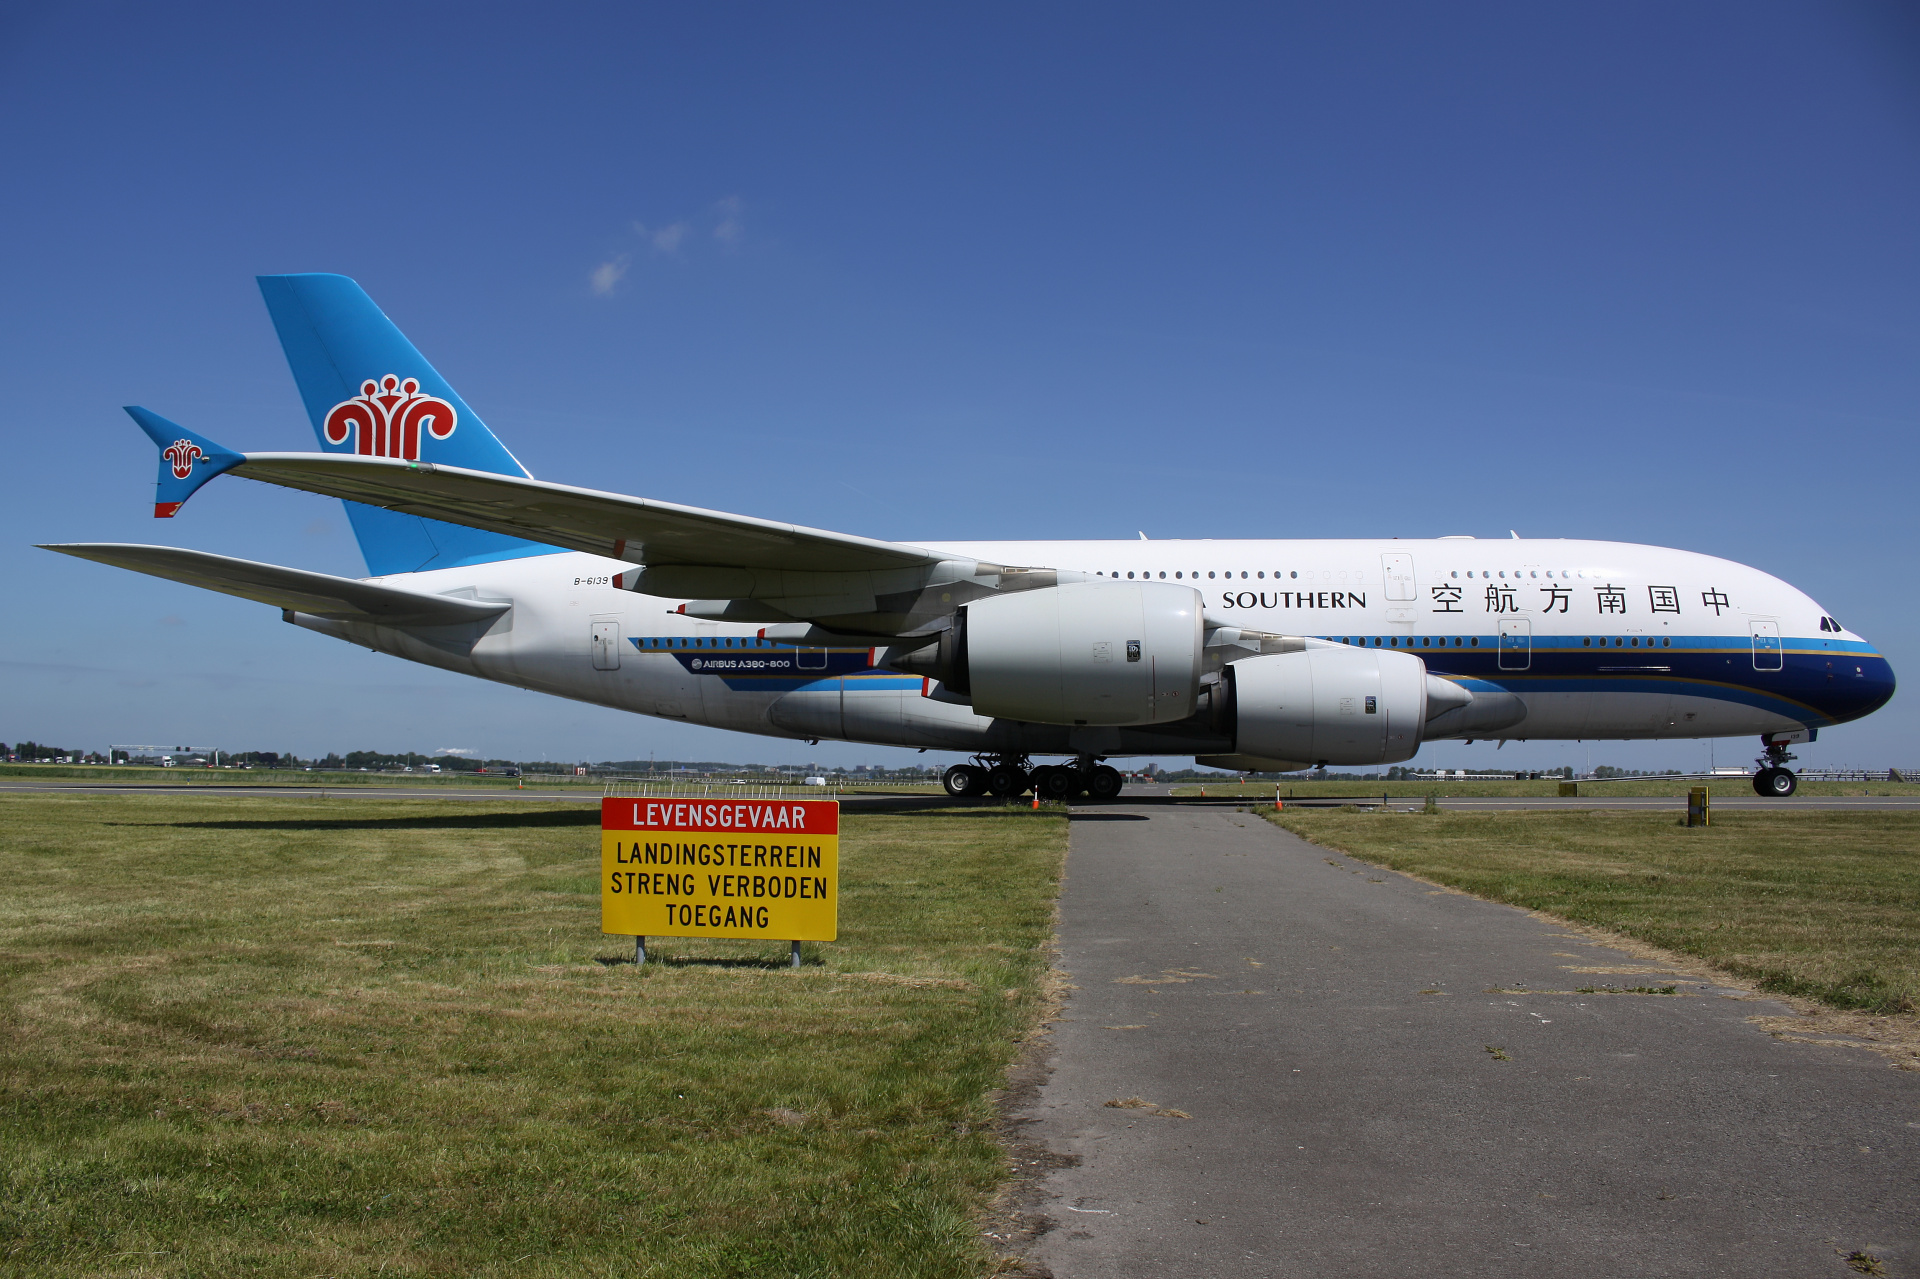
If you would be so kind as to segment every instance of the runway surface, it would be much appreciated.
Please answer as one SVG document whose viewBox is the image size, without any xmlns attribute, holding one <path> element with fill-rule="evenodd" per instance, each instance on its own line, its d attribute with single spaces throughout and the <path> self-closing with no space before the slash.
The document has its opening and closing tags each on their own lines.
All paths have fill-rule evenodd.
<svg viewBox="0 0 1920 1279">
<path fill-rule="evenodd" d="M 1021 1137 L 1079 1161 L 1044 1176 L 1027 1211 L 1054 1219 L 1029 1251 L 1030 1272 L 1081 1277 L 1376 1276 L 1848 1276 L 1847 1253 L 1874 1253 L 1890 1275 L 1920 1274 L 1920 1077 L 1864 1050 L 1776 1041 L 1745 1019 L 1789 1010 L 1573 936 L 1527 913 L 1435 888 L 1312 846 L 1251 815 L 1217 807 L 1124 804 L 1075 813 L 1060 938 L 1070 997 L 1053 1035 L 1051 1075 L 1024 1111 Z M 1572 993 L 1600 985 L 1677 987 L 1677 995 Z"/>
<path fill-rule="evenodd" d="M 1650 797 L 1609 795 L 1603 792 L 1572 797 L 1546 796 L 1438 796 L 1437 803 L 1448 811 L 1475 811 L 1631 809 L 1685 810 L 1685 796 Z M 1801 808 L 1810 809 L 1920 811 L 1920 795 L 1856 796 L 1802 794 L 1784 799 L 1758 796 L 1749 787 L 1715 784 L 1710 787 L 1712 806 L 1717 809 L 1770 810 Z M 1122 801 L 1134 803 L 1167 803 L 1267 807 L 1273 803 L 1272 791 L 1257 796 L 1183 796 L 1176 800 L 1169 794 L 1175 787 L 1133 783 L 1123 794 Z M 1281 797 L 1284 804 L 1303 807 L 1325 807 L 1343 804 L 1378 805 L 1384 797 L 1378 792 L 1368 795 L 1362 782 L 1344 797 L 1305 795 L 1295 798 Z M 1384 798 L 1389 807 L 1417 809 L 1424 805 L 1425 795 L 1389 795 Z"/>
<path fill-rule="evenodd" d="M 598 803 L 601 795 L 591 789 L 564 792 L 491 788 L 456 789 L 437 786 L 259 786 L 194 783 L 86 782 L 62 780 L 0 780 L 0 793 L 17 792 L 181 795 L 185 793 L 267 799 L 303 798 Z M 1685 811 L 1685 799 L 1680 797 L 1442 797 L 1437 803 L 1449 811 L 1504 811 L 1573 809 L 1629 809 Z M 1920 811 L 1920 796 L 1830 796 L 1800 795 L 1785 799 L 1714 793 L 1714 808 L 1768 811 L 1800 809 L 1879 811 Z M 1270 805 L 1272 797 L 1171 797 L 1169 787 L 1130 786 L 1120 802 L 1135 807 L 1237 808 Z M 996 800 L 953 801 L 937 794 L 879 795 L 838 795 L 829 791 L 810 798 L 838 798 L 850 806 L 910 807 L 959 802 L 1000 803 Z M 1352 799 L 1310 797 L 1284 801 L 1302 807 L 1379 804 L 1381 797 L 1354 792 Z M 1391 807 L 1417 809 L 1424 803 L 1423 797 L 1393 796 L 1386 801 Z M 1090 806 L 1096 811 L 1106 811 L 1109 806 Z"/>
<path fill-rule="evenodd" d="M 559 792 L 523 791 L 514 789 L 375 786 L 261 786 L 188 783 L 100 783 L 50 780 L 46 782 L 10 780 L 0 782 L 0 794 L 6 792 L 187 795 L 191 794 L 238 798 L 283 799 L 408 799 L 417 800 L 599 803 L 601 796 L 595 791 Z"/>
</svg>

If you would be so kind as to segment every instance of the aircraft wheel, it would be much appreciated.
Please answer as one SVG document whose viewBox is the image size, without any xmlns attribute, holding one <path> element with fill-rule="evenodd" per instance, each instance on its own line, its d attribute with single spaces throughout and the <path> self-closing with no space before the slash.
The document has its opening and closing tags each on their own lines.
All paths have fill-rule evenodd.
<svg viewBox="0 0 1920 1279">
<path fill-rule="evenodd" d="M 1044 798 L 1055 800 L 1066 800 L 1072 795 L 1075 788 L 1075 778 L 1071 769 L 1057 766 L 1050 766 L 1040 770 L 1035 770 L 1035 785 Z"/>
<path fill-rule="evenodd" d="M 1016 765 L 1002 764 L 990 770 L 986 777 L 986 788 L 989 794 L 999 797 L 1011 797 L 1022 793 L 1026 788 L 1028 779 L 1025 773 Z"/>
<path fill-rule="evenodd" d="M 1776 767 L 1769 767 L 1759 771 L 1753 778 L 1754 790 L 1763 797 L 1782 798 L 1792 796 L 1797 791 L 1797 778 L 1790 769 Z"/>
<path fill-rule="evenodd" d="M 956 797 L 964 797 L 982 794 L 986 785 L 986 776 L 982 770 L 968 764 L 956 764 L 944 772 L 942 779 L 943 786 L 949 795 Z"/>
<path fill-rule="evenodd" d="M 1117 797 L 1123 786 L 1123 779 L 1119 771 L 1105 764 L 1094 769 L 1089 781 L 1088 792 L 1095 801 L 1108 801 Z"/>
</svg>

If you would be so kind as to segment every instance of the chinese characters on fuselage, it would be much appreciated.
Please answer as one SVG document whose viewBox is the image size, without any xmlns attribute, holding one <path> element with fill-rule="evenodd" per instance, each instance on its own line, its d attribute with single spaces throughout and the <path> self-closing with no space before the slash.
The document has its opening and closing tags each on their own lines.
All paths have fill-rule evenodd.
<svg viewBox="0 0 1920 1279">
<path fill-rule="evenodd" d="M 1227 592 L 1220 597 L 1220 607 L 1231 609 L 1365 609 L 1368 603 L 1366 592 L 1349 590 L 1327 590 L 1323 591 Z M 1521 592 L 1530 588 L 1515 584 L 1488 583 L 1484 589 L 1481 609 L 1488 614 L 1518 614 L 1531 611 L 1521 602 Z M 1577 590 L 1571 586 L 1554 584 L 1532 587 L 1539 597 L 1534 603 L 1539 613 L 1570 615 Z M 1610 583 L 1592 588 L 1595 613 L 1605 616 L 1623 616 L 1631 614 L 1628 589 Z M 1457 584 L 1445 583 L 1429 586 L 1430 614 L 1466 614 L 1464 589 Z M 1647 590 L 1647 611 L 1651 614 L 1683 614 L 1680 587 L 1649 584 Z M 1707 588 L 1701 595 L 1702 605 L 1713 610 L 1716 616 L 1731 606 L 1728 595 L 1716 588 Z"/>
</svg>

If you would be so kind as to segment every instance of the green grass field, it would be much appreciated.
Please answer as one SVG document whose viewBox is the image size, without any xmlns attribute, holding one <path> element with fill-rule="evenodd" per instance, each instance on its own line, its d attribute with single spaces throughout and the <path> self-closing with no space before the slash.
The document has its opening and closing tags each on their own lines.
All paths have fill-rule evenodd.
<svg viewBox="0 0 1920 1279">
<path fill-rule="evenodd" d="M 1058 813 L 995 806 L 844 818 L 840 941 L 807 946 L 808 966 L 788 971 L 781 944 L 652 940 L 649 966 L 635 970 L 628 941 L 599 934 L 597 813 L 589 808 L 313 799 L 277 803 L 183 796 L 0 796 L 0 1007 L 5 1193 L 0 1205 L 0 1274 L 281 1275 L 964 1276 L 990 1268 L 977 1217 L 1007 1174 L 991 1097 L 1045 1004 L 1046 949 L 1066 830 Z"/>
<path fill-rule="evenodd" d="M 1911 1014 L 1920 1003 L 1920 814 L 1899 812 L 1721 811 L 1708 828 L 1686 828 L 1678 812 L 1600 810 L 1438 814 L 1290 808 L 1256 810 L 1315 843 L 1484 897 L 1614 931 L 1708 962 L 1773 992 L 1810 997 L 1833 1008 Z"/>
</svg>

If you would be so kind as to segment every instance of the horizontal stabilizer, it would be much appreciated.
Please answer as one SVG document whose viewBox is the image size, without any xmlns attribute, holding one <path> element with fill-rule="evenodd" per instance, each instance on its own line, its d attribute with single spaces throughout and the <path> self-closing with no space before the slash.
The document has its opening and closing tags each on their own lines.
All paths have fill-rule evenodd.
<svg viewBox="0 0 1920 1279">
<path fill-rule="evenodd" d="M 856 571 L 934 565 L 945 557 L 921 548 L 749 517 L 499 474 L 398 459 L 339 454 L 252 453 L 234 471 L 243 477 L 413 515 L 528 538 L 551 545 L 646 565 L 706 565 L 805 571 Z"/>
<path fill-rule="evenodd" d="M 472 600 L 405 590 L 383 585 L 190 550 L 149 545 L 108 543 L 42 545 L 46 549 L 332 620 L 368 622 L 394 626 L 440 626 L 485 621 L 512 607 L 509 602 Z"/>
</svg>

